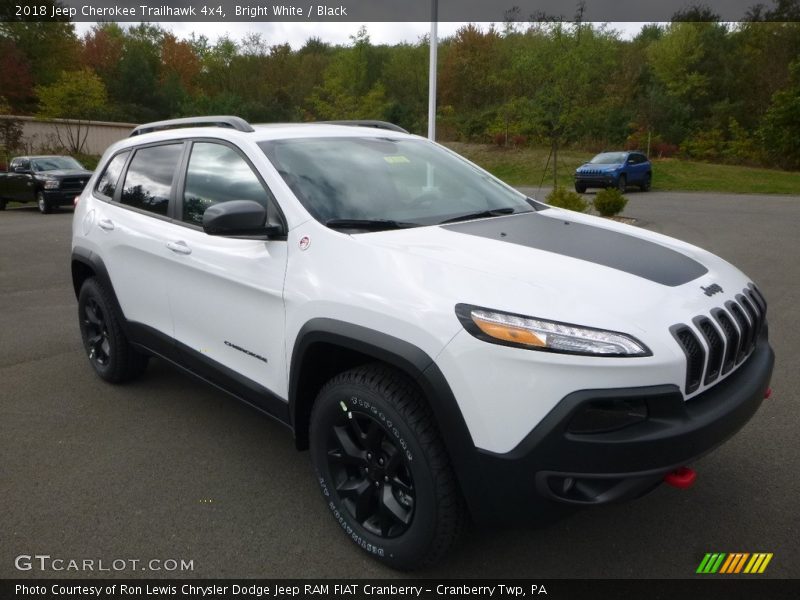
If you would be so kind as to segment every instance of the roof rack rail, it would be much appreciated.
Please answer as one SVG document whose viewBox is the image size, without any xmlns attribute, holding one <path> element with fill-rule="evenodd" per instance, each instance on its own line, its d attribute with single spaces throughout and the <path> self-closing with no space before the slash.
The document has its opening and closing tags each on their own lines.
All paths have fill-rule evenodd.
<svg viewBox="0 0 800 600">
<path fill-rule="evenodd" d="M 229 128 L 244 132 L 252 132 L 256 130 L 246 121 L 239 117 L 233 116 L 206 116 L 200 117 L 181 118 L 161 121 L 144 124 L 137 127 L 131 132 L 130 137 L 160 130 L 188 127 L 205 126 L 209 126 Z"/>
<path fill-rule="evenodd" d="M 404 133 L 409 133 L 407 130 L 395 124 L 388 122 L 377 120 L 339 120 L 335 121 L 323 121 L 319 123 L 329 124 L 375 128 L 389 130 Z"/>
</svg>

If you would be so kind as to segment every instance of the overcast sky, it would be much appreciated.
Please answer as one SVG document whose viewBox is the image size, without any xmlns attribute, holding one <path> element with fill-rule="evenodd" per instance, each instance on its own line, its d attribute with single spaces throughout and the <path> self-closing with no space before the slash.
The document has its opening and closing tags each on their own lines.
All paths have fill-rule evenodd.
<svg viewBox="0 0 800 600">
<path fill-rule="evenodd" d="M 291 22 L 221 22 L 209 23 L 187 22 L 160 22 L 160 26 L 171 31 L 179 38 L 188 38 L 192 32 L 205 35 L 211 42 L 215 42 L 220 36 L 227 34 L 233 39 L 242 39 L 247 33 L 259 32 L 268 45 L 288 43 L 295 49 L 302 47 L 308 38 L 316 36 L 333 45 L 350 43 L 350 37 L 356 33 L 362 24 L 356 23 L 330 23 L 318 22 L 310 24 Z M 373 44 L 393 44 L 401 42 L 415 42 L 430 31 L 430 23 L 398 22 L 365 23 Z M 642 23 L 623 22 L 625 23 L 608 23 L 609 27 L 620 31 L 624 38 L 632 38 L 641 29 Z M 439 38 L 453 35 L 464 23 L 439 23 Z M 96 23 L 86 22 L 75 22 L 77 35 L 82 36 Z M 128 24 L 120 23 L 123 27 Z"/>
</svg>

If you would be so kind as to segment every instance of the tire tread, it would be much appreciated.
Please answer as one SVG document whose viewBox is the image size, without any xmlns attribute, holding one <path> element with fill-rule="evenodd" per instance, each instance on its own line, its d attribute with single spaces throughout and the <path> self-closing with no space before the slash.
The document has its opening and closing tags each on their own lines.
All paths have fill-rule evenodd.
<svg viewBox="0 0 800 600">
<path fill-rule="evenodd" d="M 95 370 L 101 378 L 110 383 L 123 383 L 137 378 L 143 374 L 148 362 L 148 356 L 137 351 L 130 343 L 122 327 L 121 318 L 109 293 L 105 288 L 95 277 L 86 280 L 81 287 L 81 295 L 88 289 L 87 293 L 94 293 L 98 295 L 106 315 L 106 324 L 111 336 L 116 342 L 112 348 L 112 355 L 108 371 L 102 372 L 95 368 Z"/>
<path fill-rule="evenodd" d="M 414 434 L 430 467 L 434 482 L 434 492 L 437 500 L 436 531 L 426 554 L 413 564 L 401 565 L 405 570 L 412 570 L 430 566 L 440 561 L 457 542 L 463 532 L 466 522 L 466 511 L 462 497 L 432 411 L 418 386 L 405 374 L 383 363 L 369 363 L 339 374 L 326 383 L 320 392 L 320 397 L 331 388 L 341 385 L 362 385 L 379 394 L 397 411 Z"/>
</svg>

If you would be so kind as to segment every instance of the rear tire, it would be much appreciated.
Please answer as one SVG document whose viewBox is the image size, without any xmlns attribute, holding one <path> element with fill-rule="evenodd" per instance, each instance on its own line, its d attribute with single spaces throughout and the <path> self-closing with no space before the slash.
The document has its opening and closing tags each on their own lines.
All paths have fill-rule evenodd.
<svg viewBox="0 0 800 600">
<path fill-rule="evenodd" d="M 49 214 L 53 212 L 52 206 L 45 196 L 41 191 L 37 193 L 37 204 L 39 209 L 42 214 Z"/>
<path fill-rule="evenodd" d="M 120 383 L 134 379 L 142 375 L 147 366 L 148 356 L 138 351 L 131 345 L 122 328 L 122 320 L 109 294 L 95 278 L 89 278 L 83 284 L 80 290 L 78 304 L 80 330 L 84 348 L 95 371 L 101 378 L 110 383 Z"/>
<path fill-rule="evenodd" d="M 396 569 L 409 570 L 434 564 L 443 557 L 458 539 L 465 520 L 465 512 L 459 490 L 431 411 L 415 384 L 403 374 L 385 365 L 377 363 L 356 368 L 333 377 L 319 392 L 312 411 L 310 433 L 311 456 L 324 499 L 335 520 L 347 537 L 374 558 Z"/>
<path fill-rule="evenodd" d="M 6 208 L 7 201 L 4 199 L 0 199 L 0 211 L 4 211 Z"/>
<path fill-rule="evenodd" d="M 651 174 L 647 174 L 644 182 L 641 187 L 641 191 L 645 192 L 649 191 L 651 188 L 652 182 L 652 178 Z"/>
</svg>

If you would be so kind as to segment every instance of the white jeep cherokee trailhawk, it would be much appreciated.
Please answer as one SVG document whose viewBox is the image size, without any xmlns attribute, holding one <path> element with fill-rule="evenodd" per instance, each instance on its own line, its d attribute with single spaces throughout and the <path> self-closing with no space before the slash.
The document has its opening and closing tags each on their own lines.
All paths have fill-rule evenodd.
<svg viewBox="0 0 800 600">
<path fill-rule="evenodd" d="M 408 569 L 435 562 L 451 546 L 468 515 L 482 523 L 548 515 L 571 508 L 638 497 L 728 438 L 749 420 L 766 394 L 774 360 L 767 338 L 766 301 L 748 277 L 722 259 L 681 241 L 611 221 L 557 209 L 530 199 L 445 148 L 383 122 L 355 122 L 253 126 L 236 117 L 204 117 L 143 125 L 107 151 L 78 201 L 73 224 L 72 273 L 84 346 L 96 374 L 114 384 L 142 375 L 150 355 L 168 360 L 284 423 L 311 457 L 326 505 L 346 535 L 367 552 L 393 567 Z"/>
</svg>

